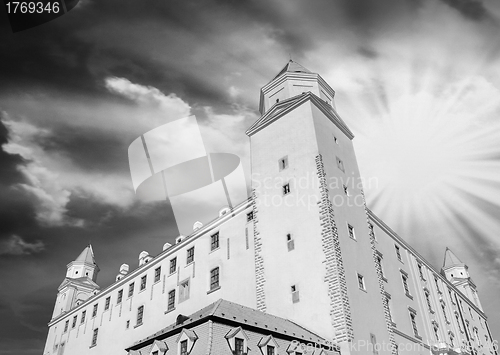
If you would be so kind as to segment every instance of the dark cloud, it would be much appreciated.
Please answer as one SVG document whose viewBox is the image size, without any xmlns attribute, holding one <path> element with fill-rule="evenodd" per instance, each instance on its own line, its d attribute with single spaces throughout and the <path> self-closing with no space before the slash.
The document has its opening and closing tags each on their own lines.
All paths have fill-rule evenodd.
<svg viewBox="0 0 500 355">
<path fill-rule="evenodd" d="M 376 50 L 366 47 L 361 47 L 358 49 L 358 53 L 364 57 L 370 59 L 375 59 L 379 57 L 379 55 Z"/>
<path fill-rule="evenodd" d="M 455 9 L 466 18 L 470 20 L 480 21 L 490 17 L 488 11 L 484 5 L 482 1 L 476 0 L 440 0 L 444 3 Z"/>
<path fill-rule="evenodd" d="M 4 116 L 0 111 L 0 188 L 6 188 L 11 185 L 15 183 L 20 182 L 24 180 L 21 174 L 17 168 L 18 165 L 22 165 L 24 161 L 20 155 L 14 154 L 10 154 L 4 151 L 1 147 L 2 145 L 8 143 L 9 133 L 5 124 L 1 121 L 6 118 Z"/>
</svg>

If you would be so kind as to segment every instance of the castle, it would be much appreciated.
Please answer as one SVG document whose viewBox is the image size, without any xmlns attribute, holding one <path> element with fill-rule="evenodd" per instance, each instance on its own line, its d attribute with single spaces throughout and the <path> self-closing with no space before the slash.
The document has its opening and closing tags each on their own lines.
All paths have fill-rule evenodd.
<svg viewBox="0 0 500 355">
<path fill-rule="evenodd" d="M 222 209 L 217 218 L 204 225 L 198 223 L 190 236 L 177 238 L 174 245 L 166 243 L 162 251 L 152 258 L 146 251 L 140 254 L 137 269 L 130 271 L 128 265 L 122 265 L 114 283 L 102 290 L 96 282 L 99 270 L 90 245 L 68 266 L 66 276 L 59 288 L 43 354 L 189 355 L 208 354 L 316 355 L 341 354 L 497 354 L 485 316 L 467 266 L 448 248 L 440 272 L 366 207 L 360 175 L 352 142 L 353 134 L 337 113 L 334 104 L 334 91 L 321 76 L 291 60 L 260 92 L 260 117 L 247 131 L 251 144 L 252 196 L 236 205 Z"/>
</svg>

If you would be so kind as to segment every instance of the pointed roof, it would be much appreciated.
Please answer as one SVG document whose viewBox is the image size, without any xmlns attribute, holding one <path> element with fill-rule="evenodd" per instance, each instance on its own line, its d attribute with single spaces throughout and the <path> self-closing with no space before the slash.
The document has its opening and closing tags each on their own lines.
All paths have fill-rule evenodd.
<svg viewBox="0 0 500 355">
<path fill-rule="evenodd" d="M 96 264 L 93 251 L 92 246 L 89 244 L 80 254 L 74 261 L 87 263 L 95 265 Z"/>
<path fill-rule="evenodd" d="M 459 265 L 463 266 L 465 264 L 447 247 L 445 252 L 445 256 L 443 265 L 443 269 Z"/>
<path fill-rule="evenodd" d="M 273 80 L 280 76 L 286 72 L 292 72 L 309 73 L 313 73 L 301 65 L 291 59 L 290 59 L 288 63 L 285 66 L 273 79 Z"/>
</svg>

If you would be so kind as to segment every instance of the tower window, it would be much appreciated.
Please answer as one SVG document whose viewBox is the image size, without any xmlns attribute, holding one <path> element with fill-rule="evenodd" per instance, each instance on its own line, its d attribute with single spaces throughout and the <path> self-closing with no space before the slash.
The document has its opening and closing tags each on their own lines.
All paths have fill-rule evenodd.
<svg viewBox="0 0 500 355">
<path fill-rule="evenodd" d="M 412 310 L 410 310 L 409 313 L 411 323 L 414 335 L 414 336 L 419 337 L 420 337 L 418 332 L 418 328 L 416 322 L 416 312 L 415 312 Z"/>
<path fill-rule="evenodd" d="M 144 306 L 140 306 L 139 308 L 138 306 L 137 317 L 137 326 L 141 325 L 143 322 Z"/>
<path fill-rule="evenodd" d="M 287 245 L 288 251 L 294 250 L 294 241 L 291 234 L 289 232 L 286 236 L 287 241 Z"/>
<path fill-rule="evenodd" d="M 340 158 L 336 157 L 336 160 L 338 168 L 343 172 L 345 172 L 343 161 Z"/>
<path fill-rule="evenodd" d="M 283 184 L 282 190 L 283 188 L 283 195 L 286 195 L 290 193 L 290 184 L 288 183 L 284 185 Z"/>
<path fill-rule="evenodd" d="M 105 300 L 105 306 L 104 310 L 108 310 L 110 306 L 110 297 L 107 297 Z"/>
<path fill-rule="evenodd" d="M 131 297 L 133 295 L 134 289 L 134 285 L 136 284 L 132 283 L 130 285 L 129 283 L 129 288 L 128 297 Z"/>
<path fill-rule="evenodd" d="M 141 277 L 140 289 L 141 291 L 145 289 L 146 288 L 147 276 L 148 275 L 145 275 Z"/>
<path fill-rule="evenodd" d="M 358 274 L 357 275 L 358 285 L 359 289 L 366 291 L 365 285 L 364 278 L 362 275 Z"/>
<path fill-rule="evenodd" d="M 120 304 L 122 302 L 123 294 L 123 289 L 122 289 L 118 291 L 117 300 L 117 304 Z"/>
<path fill-rule="evenodd" d="M 156 282 L 160 281 L 161 271 L 161 267 L 159 267 L 155 269 L 155 273 L 154 282 Z"/>
<path fill-rule="evenodd" d="M 187 258 L 186 263 L 189 264 L 193 262 L 194 260 L 194 247 L 193 247 L 187 250 Z"/>
<path fill-rule="evenodd" d="M 69 325 L 69 320 L 66 320 L 65 322 L 64 331 L 62 332 L 66 333 L 68 329 Z"/>
<path fill-rule="evenodd" d="M 356 239 L 355 234 L 354 227 L 352 225 L 348 224 L 347 227 L 348 229 L 348 233 L 349 237 L 355 240 Z"/>
<path fill-rule="evenodd" d="M 299 291 L 297 286 L 296 285 L 292 285 L 291 288 L 292 298 L 292 302 L 295 303 L 299 302 L 300 300 L 299 295 Z"/>
<path fill-rule="evenodd" d="M 73 317 L 72 328 L 75 328 L 76 327 L 77 317 L 76 315 Z"/>
<path fill-rule="evenodd" d="M 217 232 L 211 236 L 211 249 L 212 251 L 218 248 L 219 248 L 219 233 Z"/>
<path fill-rule="evenodd" d="M 279 170 L 281 171 L 288 168 L 288 157 L 286 156 L 280 159 L 279 160 Z"/>
<path fill-rule="evenodd" d="M 81 323 L 82 325 L 85 321 L 86 313 L 86 311 L 83 311 L 82 314 L 81 319 Z"/>
<path fill-rule="evenodd" d="M 176 257 L 174 257 L 174 258 L 170 260 L 170 262 L 169 273 L 171 274 L 175 273 L 177 267 L 176 266 Z"/>
<path fill-rule="evenodd" d="M 92 339 L 91 346 L 95 346 L 97 345 L 98 329 L 99 328 L 97 328 L 93 330 L 93 334 Z"/>
<path fill-rule="evenodd" d="M 185 300 L 189 299 L 190 287 L 189 279 L 188 279 L 180 283 L 179 289 L 180 287 L 179 298 L 179 302 L 185 301 Z"/>
<path fill-rule="evenodd" d="M 93 307 L 92 318 L 96 317 L 98 308 L 98 304 L 95 304 Z"/>
<path fill-rule="evenodd" d="M 175 309 L 175 290 L 171 290 L 168 294 L 168 305 L 167 310 L 170 311 L 174 309 Z"/>
<path fill-rule="evenodd" d="M 402 261 L 402 259 L 400 251 L 400 247 L 397 245 L 395 245 L 395 249 L 397 258 L 399 261 Z"/>
<path fill-rule="evenodd" d="M 219 269 L 218 267 L 213 269 L 210 272 L 210 290 L 214 290 L 218 288 L 219 288 Z"/>
<path fill-rule="evenodd" d="M 253 211 L 252 211 L 248 213 L 247 214 L 247 222 L 251 222 L 249 221 L 253 220 Z"/>
<path fill-rule="evenodd" d="M 376 239 L 375 233 L 374 231 L 374 227 L 372 223 L 368 223 L 369 231 L 370 236 L 374 238 L 375 241 Z"/>
</svg>

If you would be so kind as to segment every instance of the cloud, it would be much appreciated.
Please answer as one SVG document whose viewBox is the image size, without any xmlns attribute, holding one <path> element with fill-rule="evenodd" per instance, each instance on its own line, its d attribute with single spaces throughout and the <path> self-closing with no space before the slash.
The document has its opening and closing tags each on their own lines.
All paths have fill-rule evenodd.
<svg viewBox="0 0 500 355">
<path fill-rule="evenodd" d="M 8 239 L 0 242 L 0 255 L 17 255 L 15 256 L 24 255 L 29 255 L 42 252 L 46 248 L 43 242 L 39 240 L 33 243 L 27 242 L 23 240 L 20 236 L 14 234 Z"/>
<path fill-rule="evenodd" d="M 489 17 L 488 11 L 482 2 L 478 0 L 440 0 L 444 3 L 455 9 L 466 18 L 468 19 L 477 21 L 485 19 Z"/>
</svg>

